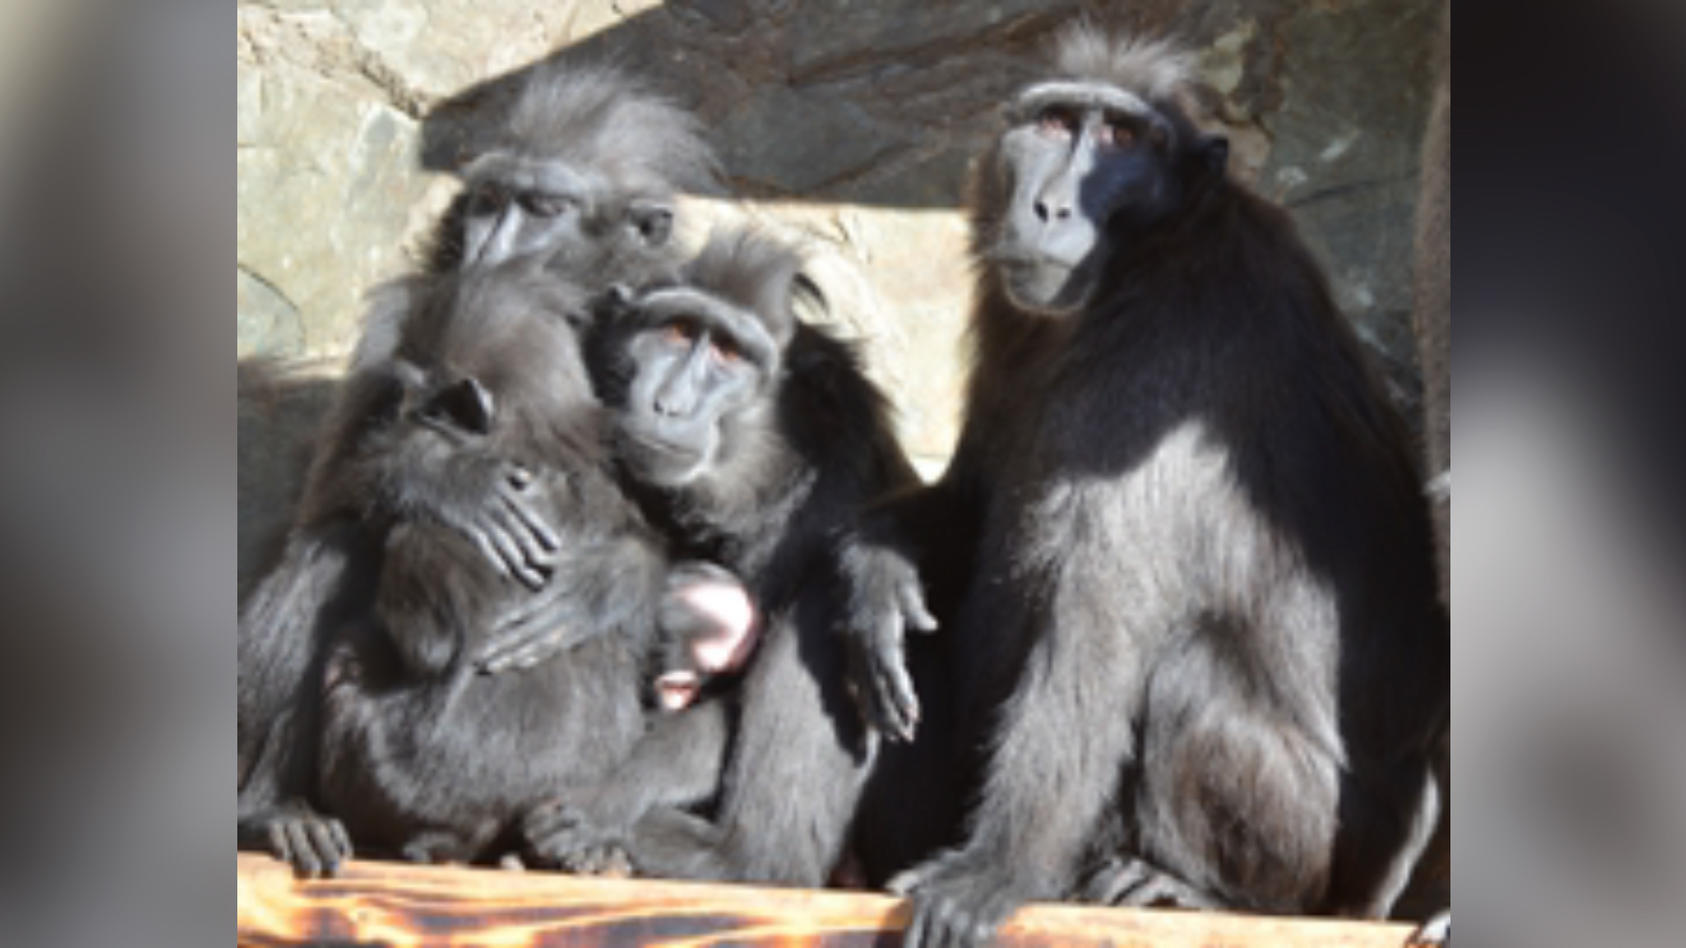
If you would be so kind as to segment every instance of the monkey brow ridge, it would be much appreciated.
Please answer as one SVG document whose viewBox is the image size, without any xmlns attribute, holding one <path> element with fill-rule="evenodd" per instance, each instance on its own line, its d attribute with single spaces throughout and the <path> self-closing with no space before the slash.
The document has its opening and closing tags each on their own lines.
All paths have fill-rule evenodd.
<svg viewBox="0 0 1686 948">
<path fill-rule="evenodd" d="M 658 288 L 645 294 L 640 305 L 651 322 L 678 317 L 696 318 L 717 329 L 727 332 L 741 351 L 759 365 L 770 365 L 776 353 L 772 337 L 760 319 L 714 297 L 690 287 L 680 286 Z"/>
<path fill-rule="evenodd" d="M 1137 94 L 1128 90 L 1098 82 L 1068 81 L 1049 81 L 1035 84 L 1024 89 L 1014 100 L 1010 118 L 1015 122 L 1027 121 L 1049 106 L 1074 106 L 1082 108 L 1096 108 L 1146 118 L 1156 115 L 1157 110 Z"/>
</svg>

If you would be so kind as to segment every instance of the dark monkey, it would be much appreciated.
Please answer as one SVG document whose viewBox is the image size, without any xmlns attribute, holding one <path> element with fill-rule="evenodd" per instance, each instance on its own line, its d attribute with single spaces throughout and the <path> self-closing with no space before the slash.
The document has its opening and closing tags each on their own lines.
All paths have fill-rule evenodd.
<svg viewBox="0 0 1686 948">
<path fill-rule="evenodd" d="M 393 423 L 405 387 L 394 353 L 410 301 L 403 283 L 376 297 L 336 403 L 325 423 L 281 560 L 243 603 L 239 620 L 238 749 L 240 845 L 266 846 L 272 832 L 312 828 L 315 816 L 303 799 L 310 785 L 324 633 L 370 607 L 379 542 L 364 528 L 370 518 L 400 510 L 422 511 L 472 538 L 498 568 L 537 589 L 551 570 L 558 541 L 538 510 L 532 477 L 513 463 L 484 466 L 479 496 L 466 488 L 433 497 L 425 484 L 390 478 L 375 491 L 368 441 Z M 595 70 L 571 85 L 572 73 L 540 72 L 516 98 L 501 146 L 488 149 L 483 158 L 541 165 L 577 183 L 542 227 L 521 209 L 494 204 L 470 214 L 463 197 L 441 225 L 440 245 L 463 246 L 460 234 L 484 217 L 487 230 L 529 235 L 509 248 L 543 247 L 555 277 L 586 292 L 620 281 L 639 282 L 674 265 L 677 254 L 668 241 L 667 185 L 658 181 L 664 170 L 688 177 L 694 164 L 712 166 L 706 145 L 695 134 L 694 121 L 632 85 L 615 92 L 612 72 Z M 491 671 L 524 658 L 517 641 L 482 657 Z M 504 181 L 507 195 L 538 194 L 490 171 L 471 182 Z M 614 148 L 656 149 L 668 157 L 617 157 Z M 564 161 L 604 161 L 604 167 L 565 166 Z M 484 263 L 499 255 L 475 251 L 473 256 Z M 653 197 L 662 201 L 653 216 L 648 203 Z"/>
<path fill-rule="evenodd" d="M 1082 27 L 1062 36 L 1054 75 L 1011 100 L 1005 130 L 980 165 L 973 198 L 973 250 L 981 269 L 972 327 L 975 355 L 960 446 L 944 478 L 875 514 L 846 549 L 857 641 L 875 671 L 861 687 L 885 729 L 905 733 L 919 710 L 897 667 L 905 625 L 922 622 L 917 569 L 933 572 L 934 604 L 953 637 L 961 751 L 975 754 L 976 795 L 964 842 L 894 881 L 915 903 L 906 943 L 914 947 L 983 941 L 1024 900 L 1073 896 L 1116 904 L 1175 904 L 1292 913 L 1387 914 L 1434 822 L 1439 800 L 1428 766 L 1448 689 L 1447 618 L 1437 602 L 1429 517 L 1407 436 L 1287 216 L 1226 176 L 1227 142 L 1196 130 L 1178 100 L 1187 67 L 1165 44 L 1114 41 Z"/>
<path fill-rule="evenodd" d="M 484 480 L 473 469 L 514 460 L 528 475 L 559 542 L 552 581 L 536 593 L 498 572 L 466 535 L 431 518 L 399 514 L 384 535 L 373 609 L 332 639 L 326 665 L 317 781 L 319 798 L 361 847 L 423 859 L 484 860 L 514 847 L 508 829 L 527 807 L 553 794 L 570 794 L 604 776 L 645 737 L 644 684 L 663 671 L 704 675 L 727 670 L 749 632 L 746 609 L 735 609 L 738 625 L 694 606 L 709 591 L 744 598 L 730 574 L 703 563 L 678 564 L 670 573 L 663 548 L 610 478 L 601 419 L 573 334 L 587 307 L 575 290 L 518 261 L 514 267 L 480 268 L 424 289 L 406 321 L 396 355 L 409 374 L 397 423 L 370 439 L 370 453 L 405 480 L 435 479 L 442 490 L 479 490 Z M 689 803 L 713 795 L 724 736 L 661 748 L 668 767 L 664 802 Z M 552 635 L 545 660 L 497 675 L 480 674 L 471 658 L 495 631 L 526 622 L 541 622 Z"/>
<path fill-rule="evenodd" d="M 568 865 L 591 865 L 578 852 L 623 844 L 636 869 L 647 875 L 820 885 L 840 859 L 874 754 L 873 742 L 845 688 L 843 643 L 831 628 L 835 579 L 830 564 L 835 531 L 869 498 L 917 482 L 889 426 L 886 406 L 847 346 L 795 316 L 790 305 L 801 261 L 789 249 L 763 237 L 741 233 L 715 236 L 686 270 L 684 283 L 627 294 L 600 322 L 586 348 L 599 396 L 615 418 L 614 450 L 625 487 L 682 556 L 716 561 L 742 578 L 763 614 L 766 629 L 737 694 L 732 750 L 712 820 L 660 807 L 633 824 L 612 793 L 535 812 L 527 827 L 532 845 Z M 615 781 L 630 794 L 644 777 Z"/>
</svg>

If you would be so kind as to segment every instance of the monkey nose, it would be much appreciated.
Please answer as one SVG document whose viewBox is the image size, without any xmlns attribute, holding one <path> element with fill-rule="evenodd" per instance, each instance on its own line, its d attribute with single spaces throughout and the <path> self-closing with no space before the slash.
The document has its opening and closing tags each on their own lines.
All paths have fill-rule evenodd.
<svg viewBox="0 0 1686 948">
<path fill-rule="evenodd" d="M 1040 222 L 1046 223 L 1052 221 L 1063 221 L 1070 218 L 1072 211 L 1071 205 L 1066 202 L 1051 203 L 1044 200 L 1036 200 L 1033 205 L 1033 210 Z"/>
</svg>

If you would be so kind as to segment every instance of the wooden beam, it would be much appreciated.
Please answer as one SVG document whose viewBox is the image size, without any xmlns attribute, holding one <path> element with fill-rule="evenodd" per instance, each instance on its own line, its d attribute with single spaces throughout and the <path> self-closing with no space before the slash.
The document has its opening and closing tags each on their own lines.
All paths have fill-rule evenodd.
<svg viewBox="0 0 1686 948">
<path fill-rule="evenodd" d="M 821 943 L 838 948 L 879 945 L 879 932 L 901 930 L 907 918 L 902 900 L 872 893 L 582 877 L 561 874 L 353 861 L 333 880 L 296 880 L 287 865 L 262 854 L 238 853 L 237 936 L 240 946 L 332 945 L 657 945 L 692 948 L 722 943 L 789 946 Z M 1002 932 L 1001 945 L 1060 944 L 1109 944 L 1115 946 L 1301 946 L 1311 948 L 1397 948 L 1413 930 L 1405 924 L 1045 904 L 1022 909 Z"/>
</svg>

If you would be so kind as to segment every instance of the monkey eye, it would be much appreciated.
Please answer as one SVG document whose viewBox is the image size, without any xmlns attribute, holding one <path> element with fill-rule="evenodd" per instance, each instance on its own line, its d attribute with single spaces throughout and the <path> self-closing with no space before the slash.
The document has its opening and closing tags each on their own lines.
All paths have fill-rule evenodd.
<svg viewBox="0 0 1686 948">
<path fill-rule="evenodd" d="M 724 340 L 715 339 L 711 343 L 711 353 L 717 361 L 725 365 L 737 364 L 743 357 L 741 350 L 731 343 Z"/>
<path fill-rule="evenodd" d="M 662 340 L 670 344 L 677 345 L 689 345 L 694 342 L 700 330 L 696 322 L 688 319 L 678 319 L 665 324 L 662 328 Z"/>
<path fill-rule="evenodd" d="M 1050 106 L 1040 111 L 1036 117 L 1035 126 L 1038 132 L 1051 137 L 1069 137 L 1078 126 L 1078 117 L 1075 111 L 1063 106 Z"/>
<path fill-rule="evenodd" d="M 1135 129 L 1129 124 L 1120 120 L 1109 120 L 1100 126 L 1097 132 L 1097 139 L 1099 143 L 1109 147 L 1122 149 L 1132 147 L 1135 143 L 1137 138 Z"/>
<path fill-rule="evenodd" d="M 521 201 L 523 208 L 536 217 L 548 218 L 556 216 L 571 208 L 574 202 L 566 196 L 539 192 L 529 192 L 522 195 Z"/>
</svg>

